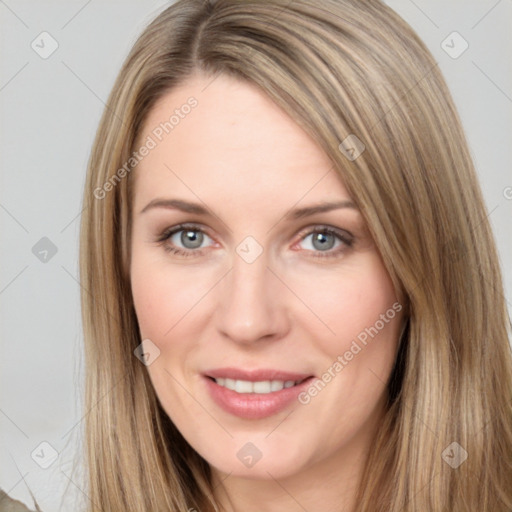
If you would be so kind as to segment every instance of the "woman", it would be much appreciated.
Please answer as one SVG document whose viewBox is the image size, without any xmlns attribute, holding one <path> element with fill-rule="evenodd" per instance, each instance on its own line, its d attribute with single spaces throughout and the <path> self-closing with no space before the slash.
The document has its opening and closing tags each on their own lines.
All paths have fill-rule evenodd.
<svg viewBox="0 0 512 512">
<path fill-rule="evenodd" d="M 87 374 L 86 431 L 90 510 L 195 510 L 464 511 L 503 511 L 512 509 L 512 385 L 509 323 L 494 242 L 458 115 L 434 59 L 412 30 L 381 1 L 313 0 L 277 1 L 179 0 L 156 18 L 135 44 L 118 77 L 99 128 L 89 164 L 81 232 L 81 274 Z"/>
</svg>

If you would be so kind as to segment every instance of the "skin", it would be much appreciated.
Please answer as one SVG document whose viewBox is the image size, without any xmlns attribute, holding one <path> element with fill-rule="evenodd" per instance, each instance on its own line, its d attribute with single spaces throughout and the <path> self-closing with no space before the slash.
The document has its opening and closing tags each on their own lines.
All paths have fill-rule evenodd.
<svg viewBox="0 0 512 512">
<path fill-rule="evenodd" d="M 222 75 L 214 79 L 196 75 L 161 98 L 148 115 L 139 140 L 143 140 L 193 95 L 199 103 L 139 164 L 130 179 L 135 179 L 130 272 L 134 302 L 142 339 L 149 339 L 161 353 L 147 368 L 159 402 L 189 443 L 212 466 L 216 496 L 224 511 L 255 511 L 352 510 L 363 463 L 384 412 L 387 382 L 395 359 L 402 316 L 397 313 L 307 405 L 296 402 L 283 411 L 264 419 L 246 420 L 221 410 L 206 392 L 201 373 L 207 369 L 230 366 L 245 368 L 273 368 L 322 376 L 351 346 L 352 341 L 398 301 L 392 283 L 358 209 L 346 207 L 290 221 L 284 218 L 289 210 L 329 201 L 352 200 L 328 157 L 302 129 L 254 86 Z M 177 233 L 165 242 L 158 241 L 163 232 L 183 222 L 197 223 L 205 235 L 198 250 Z M 162 207 L 143 209 L 155 198 L 187 200 L 208 207 L 208 216 Z M 313 244 L 313 229 L 329 226 L 351 235 L 352 245 L 327 234 L 327 245 Z M 253 237 L 264 251 L 250 264 L 235 251 L 247 236 Z M 249 441 L 262 453 L 262 458 L 250 468 L 241 463 L 236 453 Z M 191 256 L 176 255 L 165 249 L 175 247 L 188 251 Z"/>
</svg>

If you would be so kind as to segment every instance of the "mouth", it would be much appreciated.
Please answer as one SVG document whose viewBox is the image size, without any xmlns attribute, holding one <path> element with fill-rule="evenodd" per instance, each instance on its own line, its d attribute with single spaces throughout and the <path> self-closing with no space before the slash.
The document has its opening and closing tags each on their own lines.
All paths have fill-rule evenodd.
<svg viewBox="0 0 512 512">
<path fill-rule="evenodd" d="M 231 368 L 225 368 L 204 372 L 203 377 L 208 394 L 214 403 L 226 412 L 243 419 L 260 419 L 274 415 L 288 408 L 293 404 L 298 404 L 298 395 L 307 388 L 315 377 L 304 373 L 296 373 L 273 370 L 256 370 L 250 371 Z"/>
<path fill-rule="evenodd" d="M 215 378 L 208 376 L 206 376 L 220 386 L 240 394 L 250 394 L 254 393 L 259 394 L 267 394 L 280 391 L 286 388 L 287 389 L 298 385 L 312 377 L 308 377 L 298 380 L 266 380 L 254 381 L 226 378 Z"/>
</svg>

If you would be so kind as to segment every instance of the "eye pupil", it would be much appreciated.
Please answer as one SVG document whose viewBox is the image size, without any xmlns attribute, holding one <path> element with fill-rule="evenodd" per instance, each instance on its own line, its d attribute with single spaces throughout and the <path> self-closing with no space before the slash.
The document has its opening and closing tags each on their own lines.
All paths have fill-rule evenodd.
<svg viewBox="0 0 512 512">
<path fill-rule="evenodd" d="M 313 237 L 313 246 L 317 249 L 321 250 L 330 249 L 334 246 L 335 239 L 333 234 L 329 233 L 315 233 Z M 316 246 L 317 242 L 321 243 L 320 245 Z"/>
<path fill-rule="evenodd" d="M 193 249 L 201 246 L 203 239 L 203 234 L 197 231 L 191 230 L 183 230 L 181 237 L 181 241 L 186 248 Z"/>
</svg>

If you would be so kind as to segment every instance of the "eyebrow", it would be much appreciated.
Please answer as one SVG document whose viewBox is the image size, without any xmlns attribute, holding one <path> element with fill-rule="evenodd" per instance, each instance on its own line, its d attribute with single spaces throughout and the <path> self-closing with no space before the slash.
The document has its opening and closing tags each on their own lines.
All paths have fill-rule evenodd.
<svg viewBox="0 0 512 512">
<path fill-rule="evenodd" d="M 187 213 L 202 215 L 211 215 L 210 211 L 205 207 L 199 204 L 177 199 L 166 199 L 156 198 L 149 203 L 141 210 L 140 214 L 144 213 L 152 209 L 158 208 L 162 208 L 181 211 Z M 325 202 L 301 208 L 291 210 L 283 217 L 286 219 L 294 220 L 338 209 L 349 208 L 359 211 L 356 205 L 350 200 L 345 200 L 336 202 Z"/>
</svg>

